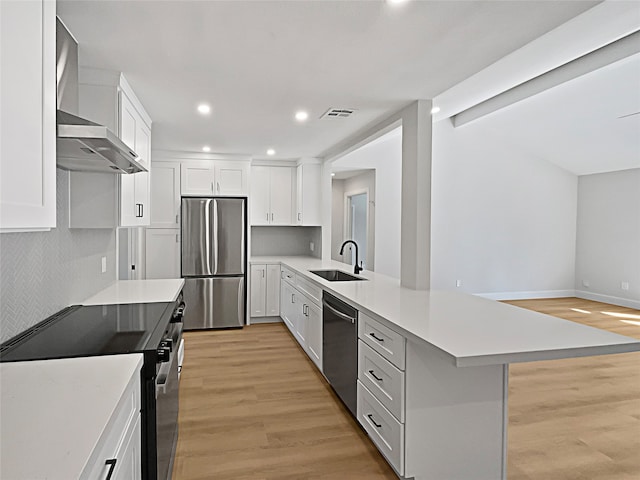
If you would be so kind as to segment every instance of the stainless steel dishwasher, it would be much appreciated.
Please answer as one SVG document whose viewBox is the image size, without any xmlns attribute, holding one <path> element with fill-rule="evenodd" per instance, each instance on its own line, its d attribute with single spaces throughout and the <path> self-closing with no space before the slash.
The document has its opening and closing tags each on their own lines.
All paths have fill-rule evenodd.
<svg viewBox="0 0 640 480">
<path fill-rule="evenodd" d="M 357 383 L 358 341 L 357 337 L 358 311 L 354 308 L 330 294 L 323 292 L 323 372 L 333 389 L 355 418 L 357 414 Z"/>
</svg>

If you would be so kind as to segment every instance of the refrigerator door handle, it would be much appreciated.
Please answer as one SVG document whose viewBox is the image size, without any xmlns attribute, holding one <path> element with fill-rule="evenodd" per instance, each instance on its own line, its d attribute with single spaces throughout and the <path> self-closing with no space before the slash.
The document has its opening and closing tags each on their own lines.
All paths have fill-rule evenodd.
<svg viewBox="0 0 640 480">
<path fill-rule="evenodd" d="M 209 210 L 212 223 L 212 238 L 213 246 L 212 244 L 213 263 L 211 266 L 211 271 L 213 275 L 218 274 L 219 256 L 219 243 L 218 238 L 220 233 L 219 230 L 219 226 L 218 222 L 219 218 L 218 206 L 218 201 L 214 199 L 211 206 L 210 210 Z"/>
</svg>

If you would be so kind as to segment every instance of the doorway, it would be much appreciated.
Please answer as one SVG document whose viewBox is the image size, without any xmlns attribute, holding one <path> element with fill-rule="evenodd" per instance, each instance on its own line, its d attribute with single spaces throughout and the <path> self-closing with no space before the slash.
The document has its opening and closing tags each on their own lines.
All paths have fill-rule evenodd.
<svg viewBox="0 0 640 480">
<path fill-rule="evenodd" d="M 368 268 L 367 262 L 368 240 L 368 220 L 369 214 L 368 207 L 369 203 L 368 198 L 368 190 L 345 193 L 345 240 L 350 239 L 354 240 L 358 246 L 359 261 L 362 262 L 364 269 Z M 355 248 L 349 243 L 343 257 L 344 262 L 354 265 L 356 261 L 355 254 Z"/>
</svg>

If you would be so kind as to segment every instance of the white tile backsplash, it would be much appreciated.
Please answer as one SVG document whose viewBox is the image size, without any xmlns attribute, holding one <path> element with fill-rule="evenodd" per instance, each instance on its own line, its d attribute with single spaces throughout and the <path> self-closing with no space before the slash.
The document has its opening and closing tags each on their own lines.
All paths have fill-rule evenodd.
<svg viewBox="0 0 640 480">
<path fill-rule="evenodd" d="M 65 307 L 79 302 L 105 288 L 116 280 L 116 248 L 115 229 L 68 229 L 69 176 L 67 171 L 58 170 L 56 183 L 57 193 L 57 227 L 49 232 L 17 233 L 0 233 L 0 341 L 5 341 Z M 107 273 L 101 273 L 102 259 L 107 256 Z"/>
</svg>

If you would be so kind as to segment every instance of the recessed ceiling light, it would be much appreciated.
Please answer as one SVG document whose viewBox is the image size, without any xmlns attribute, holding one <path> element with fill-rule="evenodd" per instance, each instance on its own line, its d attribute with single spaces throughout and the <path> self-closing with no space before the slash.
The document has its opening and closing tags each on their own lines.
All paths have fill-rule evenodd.
<svg viewBox="0 0 640 480">
<path fill-rule="evenodd" d="M 210 152 L 211 150 L 212 149 L 208 146 L 203 146 L 202 149 L 203 152 Z"/>
<path fill-rule="evenodd" d="M 335 172 L 332 172 L 331 175 L 333 177 L 336 175 Z"/>
<path fill-rule="evenodd" d="M 431 114 L 435 114 L 439 112 L 441 110 L 440 107 L 434 106 L 431 110 Z"/>
<path fill-rule="evenodd" d="M 271 149 L 268 149 L 266 153 L 268 154 L 266 155 L 272 156 L 276 154 L 274 153 L 276 153 L 274 149 L 270 148 Z"/>
<path fill-rule="evenodd" d="M 204 115 L 206 115 L 210 113 L 211 112 L 211 108 L 210 105 L 206 104 L 202 103 L 204 104 L 199 104 L 197 108 L 198 112 Z"/>
<path fill-rule="evenodd" d="M 300 121 L 300 122 L 304 121 L 308 119 L 308 113 L 305 111 L 297 111 L 295 115 L 296 120 Z"/>
<path fill-rule="evenodd" d="M 397 4 L 404 3 L 409 0 L 387 0 L 388 3 L 393 4 Z"/>
</svg>

